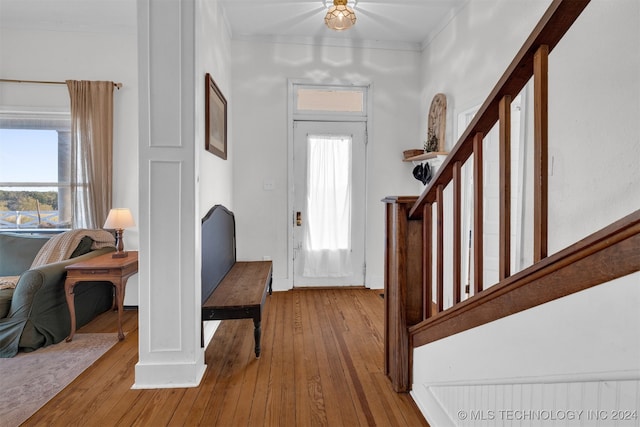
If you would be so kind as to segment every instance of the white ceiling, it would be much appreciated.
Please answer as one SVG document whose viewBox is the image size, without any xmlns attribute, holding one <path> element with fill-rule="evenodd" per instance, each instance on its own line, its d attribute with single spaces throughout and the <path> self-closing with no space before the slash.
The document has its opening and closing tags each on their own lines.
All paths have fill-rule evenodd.
<svg viewBox="0 0 640 427">
<path fill-rule="evenodd" d="M 333 0 L 220 0 L 231 28 L 232 38 L 269 39 L 316 44 L 375 45 L 400 48 L 419 49 L 442 29 L 468 0 L 349 0 L 348 5 L 354 9 L 357 19 L 355 26 L 348 30 L 339 32 L 328 29 L 323 23 L 328 7 L 333 4 Z"/>
<path fill-rule="evenodd" d="M 330 31 L 324 24 L 324 16 L 333 0 L 219 0 L 234 39 L 256 39 L 311 44 L 325 44 L 420 49 L 443 28 L 468 0 L 349 0 L 349 5 L 356 11 L 357 23 L 351 29 L 341 32 Z M 84 31 L 135 31 L 136 21 L 136 0 L 0 0 L 0 25 L 28 29 Z"/>
</svg>

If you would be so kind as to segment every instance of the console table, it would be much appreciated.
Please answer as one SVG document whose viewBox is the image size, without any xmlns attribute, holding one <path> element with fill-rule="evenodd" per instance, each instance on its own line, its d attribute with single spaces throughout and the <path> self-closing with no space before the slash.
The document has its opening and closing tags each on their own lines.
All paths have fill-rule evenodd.
<svg viewBox="0 0 640 427">
<path fill-rule="evenodd" d="M 138 251 L 128 251 L 128 256 L 121 258 L 112 258 L 112 254 L 110 253 L 66 266 L 67 275 L 64 286 L 66 299 L 70 313 L 71 327 L 70 333 L 66 340 L 68 343 L 73 339 L 76 329 L 76 321 L 74 297 L 73 289 L 77 283 L 89 281 L 104 281 L 111 282 L 115 288 L 115 298 L 114 305 L 117 304 L 118 316 L 118 336 L 119 340 L 124 340 L 124 334 L 122 328 L 122 317 L 125 289 L 128 278 L 138 272 Z"/>
</svg>

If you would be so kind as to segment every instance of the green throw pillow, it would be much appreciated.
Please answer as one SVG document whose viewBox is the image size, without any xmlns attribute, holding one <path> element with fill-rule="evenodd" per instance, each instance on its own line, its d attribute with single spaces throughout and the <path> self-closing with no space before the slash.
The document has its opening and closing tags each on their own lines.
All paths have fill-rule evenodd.
<svg viewBox="0 0 640 427">
<path fill-rule="evenodd" d="M 0 319 L 6 317 L 9 312 L 11 306 L 11 302 L 14 291 L 14 289 L 4 289 L 0 291 Z"/>
<path fill-rule="evenodd" d="M 88 236 L 84 236 L 86 237 L 83 237 L 78 245 L 74 251 L 71 255 L 70 258 L 74 258 L 85 254 L 91 251 L 91 247 L 93 243 L 93 240 Z"/>
</svg>

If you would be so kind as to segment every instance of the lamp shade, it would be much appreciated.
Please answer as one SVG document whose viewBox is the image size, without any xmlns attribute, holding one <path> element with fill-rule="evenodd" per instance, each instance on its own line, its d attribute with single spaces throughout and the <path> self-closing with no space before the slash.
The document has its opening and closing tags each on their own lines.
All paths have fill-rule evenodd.
<svg viewBox="0 0 640 427">
<path fill-rule="evenodd" d="M 325 23 L 329 29 L 339 31 L 346 30 L 354 25 L 356 21 L 356 16 L 354 10 L 347 5 L 347 0 L 334 0 L 334 5 L 330 7 L 325 17 Z"/>
<path fill-rule="evenodd" d="M 115 208 L 111 209 L 109 213 L 103 228 L 108 229 L 124 229 L 136 226 L 131 213 L 128 208 Z"/>
</svg>

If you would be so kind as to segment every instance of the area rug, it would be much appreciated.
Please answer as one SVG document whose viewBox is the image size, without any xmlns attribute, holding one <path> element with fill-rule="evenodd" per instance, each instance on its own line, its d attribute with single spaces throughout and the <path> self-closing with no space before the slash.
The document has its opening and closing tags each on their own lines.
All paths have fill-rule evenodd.
<svg viewBox="0 0 640 427">
<path fill-rule="evenodd" d="M 28 353 L 20 353 L 12 358 L 0 358 L 0 381 L 2 392 L 0 396 L 0 427 L 17 427 L 45 404 L 99 358 L 117 342 L 117 334 L 88 334 L 82 333 L 75 335 L 71 343 L 63 342 Z"/>
</svg>

